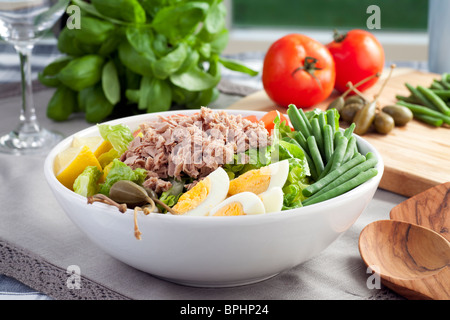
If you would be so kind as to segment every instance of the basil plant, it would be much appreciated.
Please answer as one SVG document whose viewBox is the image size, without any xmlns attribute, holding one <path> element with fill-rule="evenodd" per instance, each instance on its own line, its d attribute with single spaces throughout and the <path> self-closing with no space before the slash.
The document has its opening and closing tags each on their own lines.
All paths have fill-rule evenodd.
<svg viewBox="0 0 450 320">
<path fill-rule="evenodd" d="M 255 76 L 256 72 L 234 61 L 224 59 L 221 55 L 228 42 L 228 31 L 225 25 L 226 9 L 222 0 L 92 0 L 88 2 L 81 0 L 72 0 L 72 4 L 80 8 L 80 28 L 64 27 L 58 38 L 58 49 L 64 55 L 49 64 L 39 75 L 39 79 L 43 84 L 56 90 L 47 107 L 47 116 L 56 121 L 65 121 L 73 112 L 83 112 L 87 122 L 98 123 L 109 117 L 126 116 L 132 114 L 157 112 L 169 110 L 172 106 L 191 108 L 206 106 L 217 98 L 218 94 L 217 86 L 221 78 L 221 67 Z"/>
</svg>

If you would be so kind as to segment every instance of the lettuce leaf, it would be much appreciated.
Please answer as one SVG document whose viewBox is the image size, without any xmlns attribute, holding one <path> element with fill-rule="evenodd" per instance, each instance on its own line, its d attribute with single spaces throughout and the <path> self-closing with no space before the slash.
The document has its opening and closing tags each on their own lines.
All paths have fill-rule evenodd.
<svg viewBox="0 0 450 320">
<path fill-rule="evenodd" d="M 177 203 L 182 193 L 183 195 L 185 182 L 183 181 L 173 180 L 172 182 L 171 180 L 172 186 L 169 190 L 162 192 L 159 198 L 159 200 L 166 204 L 167 206 L 172 207 Z M 164 208 L 160 207 L 158 207 L 162 210 L 164 210 Z"/>
<path fill-rule="evenodd" d="M 76 179 L 73 186 L 73 191 L 83 196 L 88 197 L 98 193 L 99 187 L 98 182 L 101 176 L 102 176 L 102 172 L 95 166 L 87 166 L 84 170 Z"/>
<path fill-rule="evenodd" d="M 307 162 L 305 167 L 305 161 L 297 158 L 288 158 L 289 166 L 289 172 L 287 180 L 283 188 L 284 197 L 283 202 L 283 210 L 285 210 L 300 207 L 302 206 L 302 201 L 306 199 L 301 191 L 309 185 L 310 185 L 309 174 L 309 168 Z"/>
<path fill-rule="evenodd" d="M 133 135 L 131 131 L 128 126 L 122 124 L 114 125 L 114 126 L 103 124 L 98 124 L 97 126 L 101 135 L 103 139 L 110 142 L 115 150 L 119 153 L 119 155 L 123 154 L 128 148 L 129 143 L 134 139 Z"/>
<path fill-rule="evenodd" d="M 250 157 L 249 158 L 247 163 L 243 163 L 242 156 L 244 156 L 240 154 L 235 154 L 232 162 L 228 163 L 223 166 L 224 169 L 227 173 L 231 180 L 232 179 L 250 170 L 254 169 L 258 169 L 271 163 L 271 147 L 269 146 L 264 148 L 252 149 L 247 150 L 244 154 L 246 156 Z"/>
<path fill-rule="evenodd" d="M 141 168 L 138 168 L 134 170 L 124 163 L 117 159 L 114 159 L 112 166 L 107 175 L 104 183 L 100 185 L 100 193 L 104 194 L 108 196 L 111 186 L 118 181 L 123 180 L 128 180 L 137 183 L 139 186 L 143 183 L 147 175 L 147 171 Z"/>
</svg>

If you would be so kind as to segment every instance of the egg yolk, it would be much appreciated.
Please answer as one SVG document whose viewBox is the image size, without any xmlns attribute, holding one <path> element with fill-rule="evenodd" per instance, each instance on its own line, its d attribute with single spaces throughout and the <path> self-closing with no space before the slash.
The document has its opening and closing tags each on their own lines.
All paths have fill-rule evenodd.
<svg viewBox="0 0 450 320">
<path fill-rule="evenodd" d="M 239 202 L 232 202 L 227 205 L 223 206 L 222 208 L 218 209 L 214 216 L 234 216 L 245 215 L 243 207 L 241 203 Z"/>
<path fill-rule="evenodd" d="M 263 168 L 251 170 L 230 181 L 228 196 L 234 195 L 243 192 L 251 192 L 256 194 L 260 194 L 268 189 L 270 182 L 270 167 L 261 167 Z"/>
<path fill-rule="evenodd" d="M 179 199 L 177 203 L 173 208 L 178 214 L 183 214 L 195 208 L 206 199 L 210 191 L 211 183 L 209 178 L 205 178 L 199 182 L 192 188 L 188 191 L 183 194 Z"/>
</svg>

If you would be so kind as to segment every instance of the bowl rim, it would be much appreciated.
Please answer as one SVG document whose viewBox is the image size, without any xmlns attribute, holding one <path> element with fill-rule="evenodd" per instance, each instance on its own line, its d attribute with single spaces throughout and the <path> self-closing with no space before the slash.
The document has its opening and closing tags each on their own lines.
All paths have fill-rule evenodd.
<svg viewBox="0 0 450 320">
<path fill-rule="evenodd" d="M 207 216 L 192 216 L 152 213 L 147 216 L 151 217 L 171 221 L 170 219 L 178 221 L 190 221 L 194 222 L 199 221 L 207 221 L 211 223 L 218 221 L 223 224 L 225 220 L 231 223 L 238 219 L 242 222 L 245 221 L 253 221 L 263 219 L 277 219 L 288 218 L 293 216 L 315 214 L 324 208 L 334 206 L 341 202 L 348 201 L 348 198 L 355 198 L 371 189 L 375 184 L 378 185 L 384 172 L 384 163 L 381 155 L 375 147 L 366 140 L 357 134 L 353 133 L 357 140 L 357 144 L 363 144 L 375 155 L 378 160 L 376 167 L 378 171 L 377 175 L 359 186 L 339 196 L 314 204 L 303 207 L 277 212 L 272 212 L 259 215 L 254 215 L 218 217 L 211 218 Z M 52 148 L 46 157 L 44 163 L 44 175 L 50 188 L 55 192 L 63 194 L 66 199 L 68 198 L 74 201 L 87 203 L 86 198 L 70 190 L 64 186 L 57 180 L 53 170 L 54 160 L 58 152 L 62 150 L 63 146 L 67 147 L 75 136 L 85 135 L 90 137 L 91 131 L 95 131 L 96 124 L 76 132 L 68 136 Z M 185 110 L 175 110 L 143 114 L 124 117 L 104 122 L 102 124 L 114 125 L 123 123 L 144 120 L 148 120 L 160 116 L 167 116 L 175 114 L 192 114 L 199 111 L 199 109 L 189 109 Z M 253 114 L 257 116 L 265 115 L 265 111 L 244 110 L 236 109 L 216 109 L 210 108 L 215 112 L 219 112 L 224 111 L 233 114 Z M 102 212 L 110 214 L 116 214 L 118 210 L 106 204 L 100 203 L 89 204 Z M 123 215 L 133 217 L 134 213 L 134 209 L 128 209 Z"/>
</svg>

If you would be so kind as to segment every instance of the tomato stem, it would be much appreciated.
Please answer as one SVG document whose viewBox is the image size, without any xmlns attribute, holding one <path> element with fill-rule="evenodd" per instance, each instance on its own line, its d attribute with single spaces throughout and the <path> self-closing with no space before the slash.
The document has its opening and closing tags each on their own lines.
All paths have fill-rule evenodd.
<svg viewBox="0 0 450 320">
<path fill-rule="evenodd" d="M 334 31 L 333 38 L 335 42 L 339 43 L 341 42 L 346 38 L 347 34 L 345 33 L 343 34 L 339 33 L 337 29 L 334 29 Z"/>
<path fill-rule="evenodd" d="M 305 57 L 305 59 L 303 63 L 303 66 L 301 66 L 295 69 L 292 73 L 293 76 L 297 71 L 304 70 L 312 75 L 314 75 L 314 71 L 316 70 L 320 70 L 323 68 L 317 68 L 316 65 L 317 61 L 318 63 L 318 59 L 313 57 Z"/>
<path fill-rule="evenodd" d="M 295 74 L 295 73 L 301 70 L 303 70 L 307 72 L 320 84 L 320 82 L 314 74 L 315 70 L 322 70 L 322 68 L 315 67 L 318 61 L 318 59 L 316 58 L 307 56 L 304 61 L 303 64 L 303 66 L 301 66 L 295 69 L 291 74 L 293 77 Z"/>
</svg>

